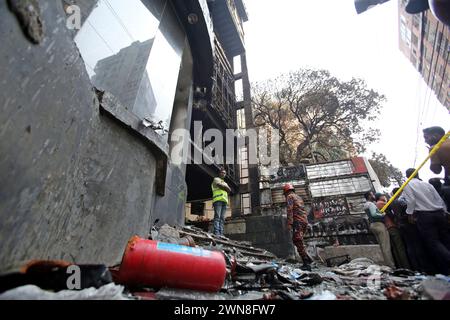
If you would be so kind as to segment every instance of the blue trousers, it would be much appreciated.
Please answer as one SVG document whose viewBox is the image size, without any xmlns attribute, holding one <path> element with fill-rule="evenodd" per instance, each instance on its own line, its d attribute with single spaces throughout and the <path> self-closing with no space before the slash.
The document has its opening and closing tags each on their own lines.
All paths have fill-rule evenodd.
<svg viewBox="0 0 450 320">
<path fill-rule="evenodd" d="M 218 202 L 213 203 L 214 211 L 214 234 L 217 235 L 223 235 L 224 229 L 225 214 L 226 214 L 227 205 L 226 203 L 221 201 L 216 201 Z"/>
</svg>

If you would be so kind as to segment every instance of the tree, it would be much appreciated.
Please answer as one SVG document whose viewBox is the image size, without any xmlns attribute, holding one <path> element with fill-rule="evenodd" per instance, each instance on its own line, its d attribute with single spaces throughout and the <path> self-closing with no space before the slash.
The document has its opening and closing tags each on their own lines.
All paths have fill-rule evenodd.
<svg viewBox="0 0 450 320">
<path fill-rule="evenodd" d="M 314 162 L 336 160 L 355 155 L 360 152 L 365 151 L 366 145 L 375 141 L 379 135 L 378 131 L 370 126 L 370 122 L 376 119 L 381 105 L 385 98 L 373 90 L 367 88 L 366 83 L 360 79 L 353 79 L 349 81 L 341 81 L 325 70 L 302 69 L 296 72 L 282 75 L 278 78 L 255 84 L 253 88 L 253 102 L 255 122 L 256 126 L 269 126 L 279 131 L 280 137 L 280 161 L 284 164 L 296 164 L 307 161 Z"/>
<path fill-rule="evenodd" d="M 378 177 L 382 186 L 385 187 L 389 187 L 391 184 L 396 183 L 400 186 L 404 183 L 404 177 L 401 171 L 397 168 L 392 165 L 387 159 L 385 155 L 373 152 L 370 160 L 369 161 L 371 165 Z"/>
</svg>

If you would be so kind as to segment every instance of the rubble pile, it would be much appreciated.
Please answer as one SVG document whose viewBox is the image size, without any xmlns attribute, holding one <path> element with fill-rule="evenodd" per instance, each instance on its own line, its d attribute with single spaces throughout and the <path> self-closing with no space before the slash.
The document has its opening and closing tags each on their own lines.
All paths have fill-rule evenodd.
<svg viewBox="0 0 450 320">
<path fill-rule="evenodd" d="M 215 236 L 193 226 L 171 228 L 178 231 L 180 237 L 188 236 L 195 240 L 197 246 L 210 250 L 220 250 L 224 253 L 227 263 L 227 276 L 224 286 L 220 292 L 211 296 L 210 299 L 231 299 L 246 300 L 261 299 L 268 300 L 272 299 L 295 300 L 387 300 L 444 299 L 450 292 L 450 278 L 443 276 L 429 276 L 402 269 L 394 270 L 386 266 L 381 266 L 366 258 L 360 258 L 352 260 L 348 256 L 338 257 L 332 261 L 328 259 L 327 263 L 315 262 L 311 272 L 300 269 L 301 262 L 295 263 L 278 258 L 268 251 L 252 247 L 250 243 L 234 241 L 224 237 Z M 166 292 L 160 297 L 167 299 L 185 299 L 186 295 L 179 291 L 171 291 L 172 295 Z M 157 239 L 161 241 L 168 241 L 164 232 Z M 197 299 L 194 293 L 190 292 L 188 296 Z"/>
<path fill-rule="evenodd" d="M 224 254 L 226 267 L 226 276 L 222 287 L 217 293 L 170 287 L 151 287 L 133 284 L 129 285 L 115 282 L 115 274 L 118 268 L 109 268 L 112 278 L 101 274 L 103 280 L 96 285 L 92 278 L 96 275 L 91 273 L 88 280 L 83 279 L 84 286 L 78 291 L 63 290 L 55 293 L 49 291 L 51 286 L 42 286 L 41 282 L 15 283 L 24 285 L 13 288 L 14 282 L 10 275 L 0 277 L 1 290 L 0 299 L 105 299 L 160 300 L 426 300 L 430 299 L 441 300 L 450 300 L 450 278 L 442 275 L 429 276 L 402 269 L 393 270 L 389 267 L 377 265 L 368 258 L 360 258 L 351 260 L 347 257 L 338 257 L 332 263 L 314 262 L 312 271 L 305 271 L 300 268 L 301 264 L 277 258 L 275 255 L 263 249 L 252 247 L 251 243 L 235 241 L 221 236 L 216 236 L 191 226 L 175 227 L 165 225 L 160 228 L 153 228 L 149 239 L 159 242 L 181 247 L 183 251 L 198 250 L 193 253 L 216 251 Z M 54 278 L 56 274 L 40 273 L 54 282 Z M 106 286 L 104 279 L 112 279 Z M 6 282 L 11 290 L 4 290 Z"/>
</svg>

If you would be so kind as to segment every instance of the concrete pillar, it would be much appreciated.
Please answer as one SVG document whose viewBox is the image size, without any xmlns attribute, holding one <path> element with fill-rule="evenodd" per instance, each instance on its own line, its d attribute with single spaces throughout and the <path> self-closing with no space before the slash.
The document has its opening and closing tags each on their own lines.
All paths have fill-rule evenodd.
<svg viewBox="0 0 450 320">
<path fill-rule="evenodd" d="M 186 172 L 187 151 L 189 146 L 189 132 L 191 120 L 193 93 L 193 64 L 191 52 L 189 45 L 186 38 L 185 43 L 185 47 L 182 58 L 182 64 L 179 73 L 169 132 L 169 161 L 166 169 L 165 184 L 165 192 L 164 196 L 155 195 L 155 203 L 152 212 L 152 222 L 156 219 L 160 219 L 160 224 L 166 223 L 183 225 L 185 220 L 185 206 L 187 195 L 187 185 L 185 180 Z M 183 152 L 178 152 L 181 145 L 183 148 Z"/>
<path fill-rule="evenodd" d="M 242 81 L 243 87 L 243 99 L 245 118 L 246 125 L 246 129 L 255 129 L 252 109 L 251 96 L 251 89 L 249 77 L 248 72 L 246 56 L 245 51 L 241 56 Z M 258 164 L 249 164 L 249 179 L 248 190 L 250 194 L 251 198 L 251 209 L 252 213 L 260 213 L 260 202 L 259 181 L 259 177 Z M 256 155 L 258 146 L 254 144 L 247 144 L 248 151 L 250 154 L 251 148 Z"/>
<path fill-rule="evenodd" d="M 189 147 L 189 136 L 191 121 L 193 94 L 193 62 L 190 48 L 186 38 L 185 43 L 185 49 L 182 58 L 182 66 L 180 69 L 174 104 L 169 131 L 170 132 L 169 143 L 171 151 L 182 142 L 183 146 L 183 154 L 176 154 L 171 152 L 171 162 L 175 164 L 182 170 L 183 174 L 185 174 L 186 168 L 187 154 L 186 154 Z M 180 130 L 178 133 L 176 129 L 183 129 L 184 133 Z"/>
<path fill-rule="evenodd" d="M 230 202 L 231 214 L 233 218 L 239 217 L 242 215 L 242 211 L 241 194 L 239 193 L 237 193 L 230 196 Z"/>
</svg>

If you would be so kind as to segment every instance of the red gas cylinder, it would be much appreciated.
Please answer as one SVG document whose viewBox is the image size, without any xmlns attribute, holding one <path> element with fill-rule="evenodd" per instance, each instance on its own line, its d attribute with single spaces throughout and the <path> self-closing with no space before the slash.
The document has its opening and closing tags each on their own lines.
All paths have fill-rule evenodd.
<svg viewBox="0 0 450 320">
<path fill-rule="evenodd" d="M 216 292 L 220 290 L 224 284 L 226 273 L 226 266 L 224 257 L 222 253 L 184 246 L 144 239 L 134 236 L 128 243 L 117 277 L 116 282 L 128 285 L 133 285 L 157 287 L 166 287 Z"/>
</svg>

